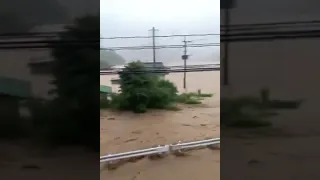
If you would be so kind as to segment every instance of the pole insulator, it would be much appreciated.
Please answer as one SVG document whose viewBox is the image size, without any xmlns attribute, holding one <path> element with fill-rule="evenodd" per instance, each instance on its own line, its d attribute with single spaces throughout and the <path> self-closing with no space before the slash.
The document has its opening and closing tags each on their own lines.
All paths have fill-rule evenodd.
<svg viewBox="0 0 320 180">
<path fill-rule="evenodd" d="M 187 60 L 189 56 L 187 55 L 183 55 L 181 56 L 183 60 Z"/>
</svg>

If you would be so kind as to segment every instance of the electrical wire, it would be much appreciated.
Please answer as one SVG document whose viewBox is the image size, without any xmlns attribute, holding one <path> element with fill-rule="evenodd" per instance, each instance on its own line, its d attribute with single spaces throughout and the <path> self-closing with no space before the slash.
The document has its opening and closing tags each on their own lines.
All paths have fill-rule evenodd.
<svg viewBox="0 0 320 180">
<path fill-rule="evenodd" d="M 191 68 L 187 69 L 183 68 L 179 69 L 163 70 L 151 70 L 137 71 L 133 70 L 129 71 L 118 71 L 120 70 L 111 71 L 105 72 L 107 71 L 100 71 L 100 75 L 106 75 L 123 74 L 150 74 L 148 73 L 155 74 L 162 74 L 173 73 L 190 72 L 197 72 L 214 71 L 220 71 L 220 67 L 214 67 L 206 68 L 202 67 L 204 68 Z"/>
<path fill-rule="evenodd" d="M 254 41 L 273 40 L 289 39 L 314 38 L 320 37 L 320 30 L 310 30 L 306 31 L 291 31 L 287 32 L 283 31 L 273 32 L 268 32 L 248 33 L 242 33 L 226 35 L 225 34 L 221 35 L 220 40 L 222 42 L 228 41 L 231 42 L 235 42 Z"/>
<path fill-rule="evenodd" d="M 43 32 L 35 33 L 29 32 L 31 33 L 12 33 L 0 34 L 0 39 L 7 38 L 50 38 L 59 37 L 59 34 L 62 32 Z M 155 36 L 155 38 L 161 38 L 180 37 L 194 37 L 213 36 L 218 36 L 221 34 L 217 33 L 208 33 L 206 34 L 181 34 L 167 35 L 163 35 Z M 118 37 L 99 37 L 99 39 L 107 40 L 118 39 L 145 39 L 152 38 L 152 36 L 122 36 Z"/>
<path fill-rule="evenodd" d="M 266 23 L 244 24 L 234 24 L 229 26 L 230 31 L 243 30 L 264 29 L 270 29 L 283 26 L 294 28 L 296 28 L 293 26 L 310 26 L 314 25 L 315 26 L 319 26 L 320 24 L 320 20 L 314 20 L 310 21 L 294 21 L 280 22 Z M 1 33 L 0 35 L 0 39 L 7 38 L 39 38 L 50 38 L 57 37 L 62 33 L 67 32 L 65 31 L 54 31 L 52 32 L 38 32 L 16 33 Z M 182 35 L 182 34 L 172 35 L 158 36 L 154 36 L 157 37 L 161 38 L 169 37 L 200 36 L 218 36 L 221 34 L 213 33 L 210 33 L 206 34 L 186 34 Z M 153 36 L 124 36 L 122 37 L 100 37 L 100 39 L 126 39 L 145 38 L 150 38 Z M 225 25 L 221 25 L 219 29 L 225 29 Z M 90 35 L 90 32 L 83 32 L 85 35 L 85 33 L 89 33 Z"/>
<path fill-rule="evenodd" d="M 246 27 L 255 27 L 272 26 L 281 26 L 304 25 L 309 25 L 316 24 L 320 23 L 320 20 L 313 20 L 309 21 L 294 21 L 278 22 L 261 23 L 242 24 L 233 24 L 229 26 L 229 28 L 233 28 Z M 224 28 L 226 27 L 225 25 L 221 25 L 220 28 Z"/>
<path fill-rule="evenodd" d="M 92 44 L 88 43 L 62 43 L 56 43 L 52 44 L 46 44 L 40 45 L 42 44 L 36 45 L 22 45 L 18 46 L 14 45 L 8 46 L 1 46 L 1 43 L 0 45 L 0 49 L 32 49 L 51 48 L 59 47 L 70 48 L 88 48 L 104 50 L 138 50 L 151 49 L 154 47 L 150 46 L 141 46 L 121 47 L 115 47 L 101 48 L 100 46 L 100 42 L 99 44 L 93 43 Z M 220 46 L 220 43 L 207 43 L 205 44 L 191 44 L 187 46 L 193 48 L 200 47 L 205 47 Z M 154 48 L 159 49 L 164 49 L 179 48 L 183 48 L 183 45 L 164 45 L 160 46 L 157 46 Z"/>
<path fill-rule="evenodd" d="M 311 30 L 289 31 L 285 31 L 269 31 L 251 32 L 233 33 L 231 30 L 231 33 L 227 35 L 223 34 L 220 35 L 220 41 L 256 41 L 260 40 L 281 39 L 309 38 L 319 37 L 320 30 Z M 100 39 L 90 40 L 60 40 L 43 40 L 21 41 L 0 41 L 0 49 L 8 49 L 31 48 L 50 48 L 60 46 L 69 47 L 84 47 L 97 48 L 99 42 L 99 49 L 100 47 Z M 110 47 L 104 49 L 117 50 L 133 50 L 150 49 L 154 47 L 136 46 L 134 47 Z M 288 22 L 286 23 L 276 23 L 262 24 L 242 25 L 238 25 L 235 27 L 245 27 L 279 25 L 279 24 L 286 25 L 290 25 L 297 24 L 297 22 Z M 216 34 L 190 34 L 188 35 L 179 35 L 157 36 L 160 37 L 164 37 L 187 36 L 201 36 L 218 35 Z M 190 44 L 189 48 L 190 47 L 200 47 L 215 46 L 219 46 L 218 43 L 214 44 L 206 43 L 208 44 Z M 157 49 L 168 48 L 182 48 L 182 45 L 165 45 L 156 47 Z M 137 38 L 146 37 L 150 38 L 152 36 L 134 36 L 130 37 L 112 37 L 113 39 L 120 38 Z M 308 24 L 320 23 L 320 21 L 314 21 L 310 22 L 298 22 L 301 24 Z"/>
<path fill-rule="evenodd" d="M 232 33 L 227 35 L 223 34 L 219 37 L 221 42 L 229 41 L 233 42 L 250 41 L 274 40 L 286 39 L 309 38 L 313 38 L 320 37 L 320 30 L 309 30 L 305 31 L 283 31 L 265 32 L 243 33 Z M 49 48 L 60 47 L 62 46 L 66 48 L 70 47 L 73 48 L 91 48 L 103 50 L 136 50 L 151 49 L 154 47 L 143 46 L 121 47 L 116 47 L 100 48 L 100 43 L 87 43 L 73 42 L 71 43 L 59 43 L 32 45 L 18 45 L 20 46 L 15 45 L 3 46 L 3 44 L 0 45 L 0 49 L 20 49 L 43 48 Z M 205 44 L 191 44 L 187 47 L 202 47 L 217 46 L 221 45 L 218 43 L 209 43 Z M 168 45 L 164 46 L 157 46 L 156 49 L 173 48 L 182 48 L 184 45 Z"/>
<path fill-rule="evenodd" d="M 151 70 L 163 70 L 165 69 L 169 70 L 175 68 L 184 68 L 184 65 L 180 65 L 176 66 L 172 66 L 156 67 L 144 67 L 144 69 Z M 191 65 L 187 65 L 186 69 L 187 68 L 201 68 L 216 67 L 220 66 L 220 63 L 216 63 L 218 64 L 205 64 Z M 125 65 L 124 67 L 118 68 L 114 67 L 108 68 L 103 68 L 99 70 L 101 71 L 108 71 L 121 70 L 125 68 Z M 153 64 L 153 62 L 150 62 L 150 64 Z"/>
<path fill-rule="evenodd" d="M 7 45 L 16 45 L 27 44 L 27 45 L 31 44 L 35 44 L 39 45 L 44 44 L 54 45 L 58 44 L 69 45 L 96 45 L 100 44 L 100 40 L 98 39 L 96 40 L 47 40 L 19 41 L 7 41 L 1 42 L 0 40 L 0 46 Z M 244 36 L 256 36 L 277 35 L 301 35 L 313 33 L 320 33 L 320 30 L 301 30 L 297 31 L 266 31 L 260 32 L 240 33 L 232 33 L 228 34 L 229 37 Z M 108 48 L 111 49 L 128 49 L 135 48 L 136 47 L 114 47 L 112 48 Z M 154 48 L 151 46 L 136 46 L 137 49 L 138 48 Z M 174 48 L 175 47 L 181 48 L 182 45 L 169 45 Z M 201 44 L 190 44 L 190 46 L 195 46 L 200 45 L 201 47 Z M 219 43 L 213 44 L 207 43 L 206 45 L 216 45 Z M 224 37 L 226 35 L 221 33 L 220 37 Z"/>
<path fill-rule="evenodd" d="M 153 46 L 131 46 L 127 47 L 111 47 L 105 48 L 108 50 L 138 50 L 149 49 L 153 49 Z M 189 44 L 188 47 L 207 47 L 216 46 L 220 46 L 220 43 L 204 43 L 202 44 Z M 181 45 L 163 45 L 161 46 L 155 46 L 155 49 L 159 49 L 182 48 L 185 46 Z"/>
</svg>

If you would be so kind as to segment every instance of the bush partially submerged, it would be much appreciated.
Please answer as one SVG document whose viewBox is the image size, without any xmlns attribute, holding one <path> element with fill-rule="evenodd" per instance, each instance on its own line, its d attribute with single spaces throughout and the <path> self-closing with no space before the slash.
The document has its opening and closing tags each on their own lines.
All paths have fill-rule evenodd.
<svg viewBox="0 0 320 180">
<path fill-rule="evenodd" d="M 200 104 L 203 97 L 209 97 L 213 95 L 207 94 L 203 94 L 191 93 L 178 95 L 178 91 L 176 86 L 172 82 L 163 79 L 153 73 L 147 73 L 146 69 L 143 64 L 139 61 L 128 64 L 123 70 L 120 74 L 120 88 L 121 90 L 119 94 L 113 94 L 109 103 L 108 107 L 120 110 L 130 110 L 137 113 L 142 113 L 147 111 L 147 109 L 165 109 L 176 110 L 180 109 L 175 106 L 176 103 L 195 104 Z M 106 107 L 105 103 L 100 104 L 104 107 Z"/>
</svg>

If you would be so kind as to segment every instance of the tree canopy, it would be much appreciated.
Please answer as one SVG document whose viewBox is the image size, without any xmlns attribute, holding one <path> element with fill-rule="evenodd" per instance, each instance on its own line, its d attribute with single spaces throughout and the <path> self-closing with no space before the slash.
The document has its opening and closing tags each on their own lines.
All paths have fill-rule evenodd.
<svg viewBox="0 0 320 180">
<path fill-rule="evenodd" d="M 55 101 L 63 112 L 64 117 L 61 123 L 62 130 L 64 131 L 59 134 L 63 134 L 65 139 L 75 142 L 80 139 L 86 143 L 91 143 L 90 146 L 100 147 L 98 143 L 92 141 L 93 137 L 90 135 L 97 135 L 91 131 L 96 131 L 97 124 L 92 121 L 96 121 L 99 124 L 98 117 L 86 116 L 88 115 L 97 114 L 99 103 L 96 99 L 99 99 L 99 83 L 100 77 L 98 74 L 100 55 L 99 57 L 100 43 L 100 21 L 98 16 L 87 16 L 75 20 L 74 24 L 67 26 L 65 32 L 59 33 L 60 41 L 73 41 L 75 42 L 67 45 L 62 44 L 54 47 L 52 50 L 52 54 L 54 58 L 53 67 L 53 73 L 54 79 L 53 83 L 57 87 L 52 91 L 57 94 L 57 99 Z"/>
</svg>

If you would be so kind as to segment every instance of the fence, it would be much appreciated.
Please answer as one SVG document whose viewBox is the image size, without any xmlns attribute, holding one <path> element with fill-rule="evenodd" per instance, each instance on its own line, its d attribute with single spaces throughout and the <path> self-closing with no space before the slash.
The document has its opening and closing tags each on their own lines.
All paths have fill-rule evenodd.
<svg viewBox="0 0 320 180">
<path fill-rule="evenodd" d="M 181 153 L 186 150 L 191 150 L 189 149 L 208 147 L 210 148 L 218 144 L 220 144 L 220 138 L 212 138 L 214 139 L 210 139 L 192 142 L 182 143 L 180 142 L 176 144 L 167 145 L 155 147 L 147 149 L 132 151 L 126 152 L 124 153 L 112 154 L 100 157 L 100 163 L 104 162 L 111 163 L 115 161 L 123 160 L 125 159 L 136 158 L 155 155 L 166 155 L 172 153 Z"/>
</svg>

